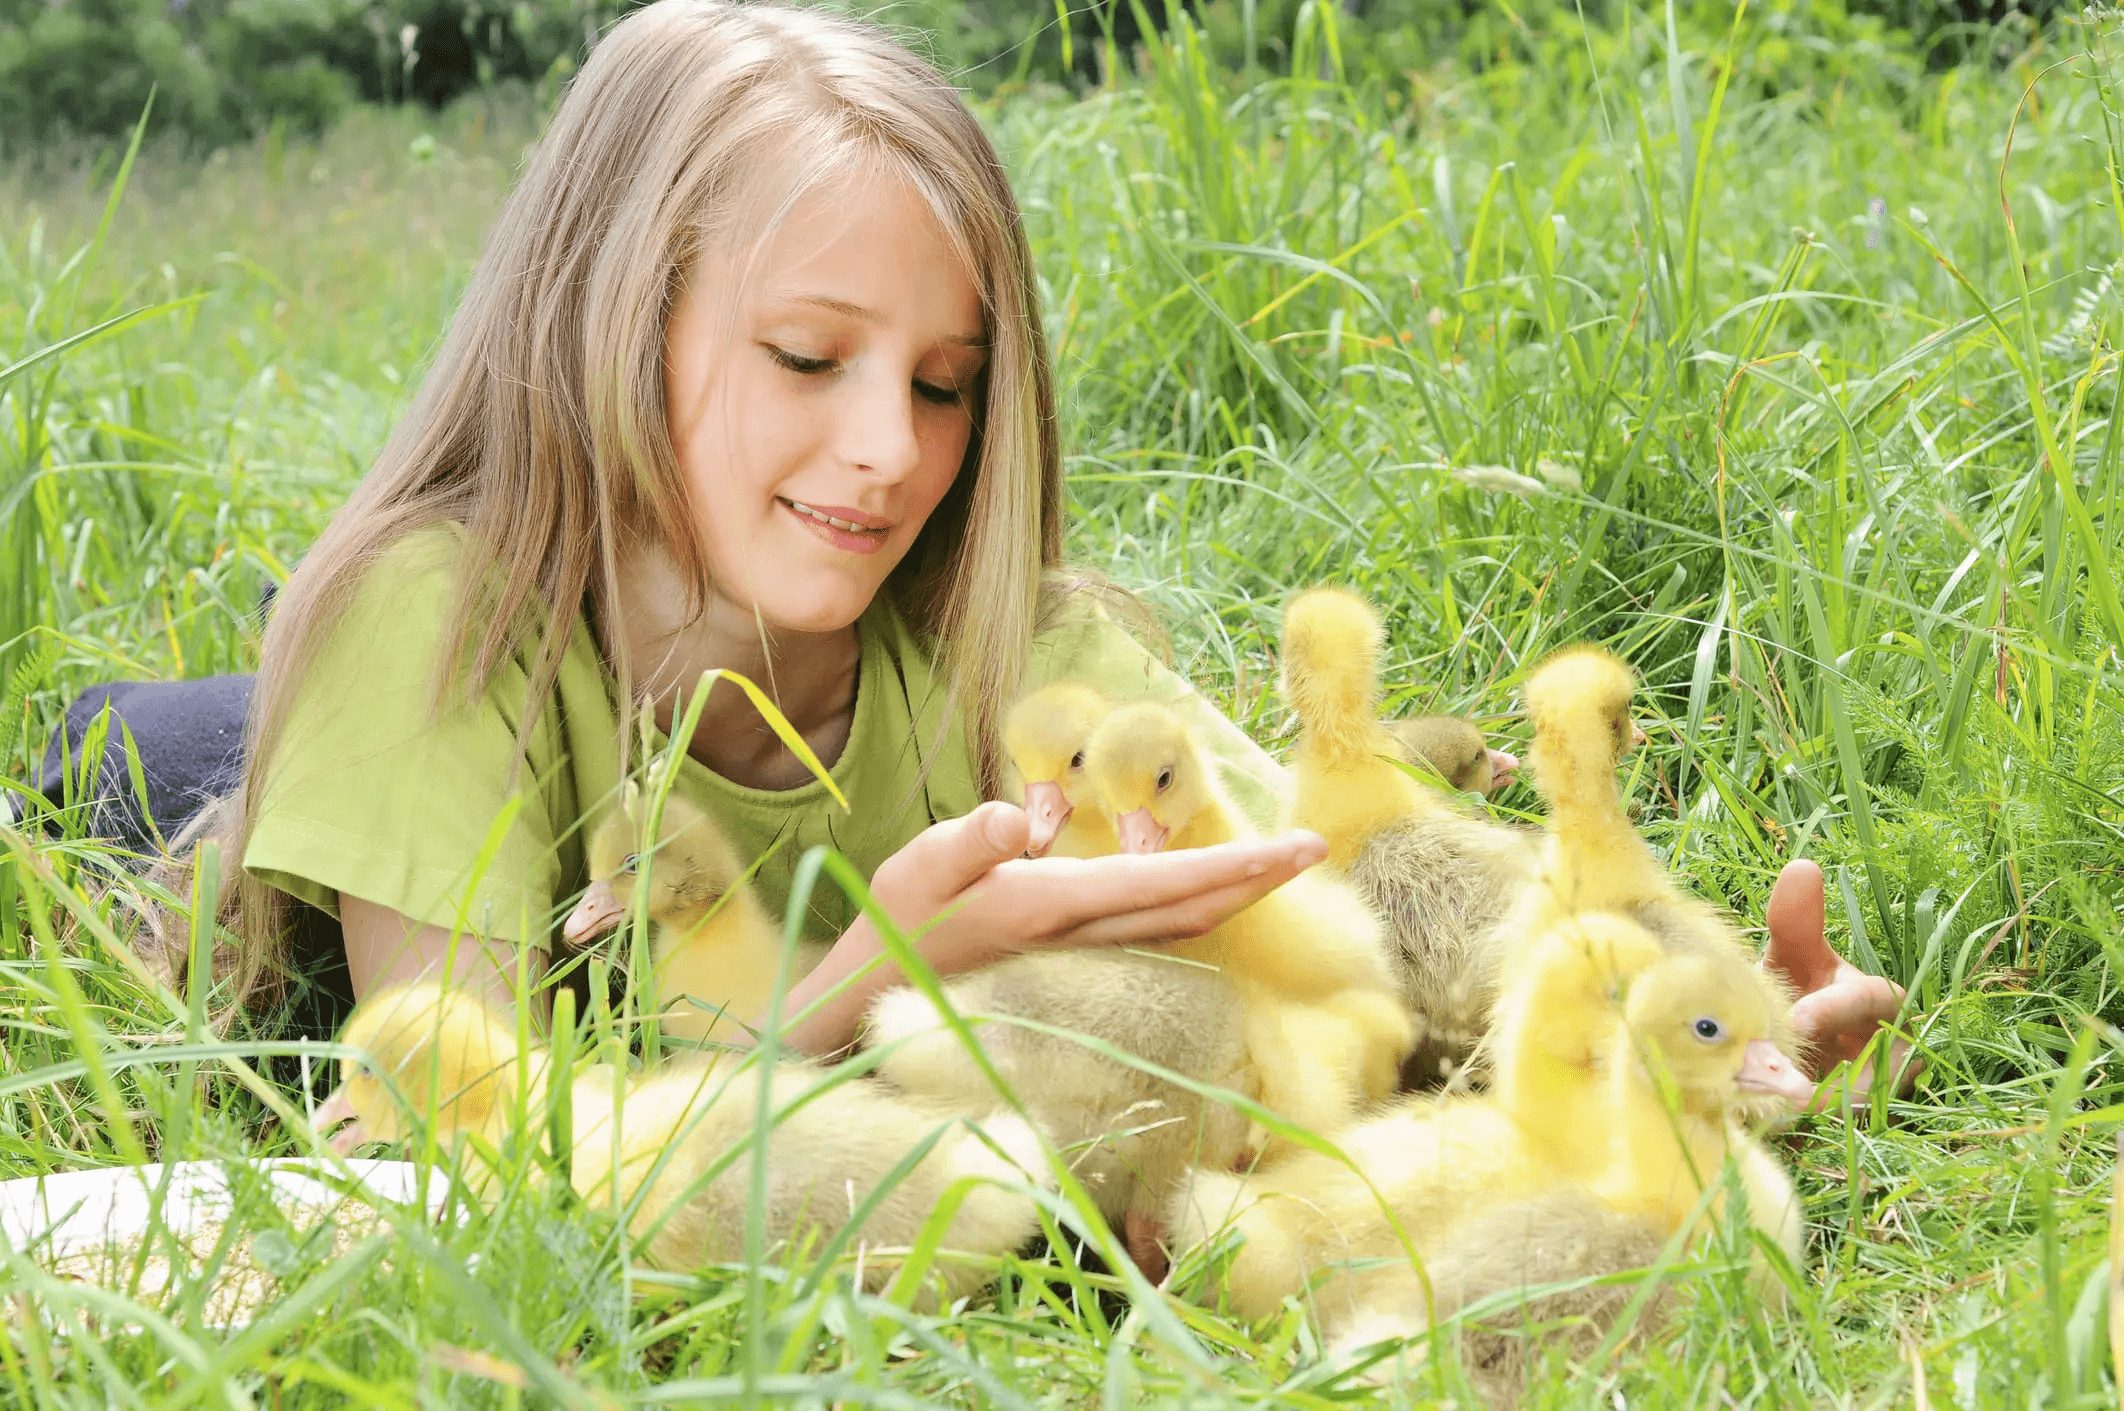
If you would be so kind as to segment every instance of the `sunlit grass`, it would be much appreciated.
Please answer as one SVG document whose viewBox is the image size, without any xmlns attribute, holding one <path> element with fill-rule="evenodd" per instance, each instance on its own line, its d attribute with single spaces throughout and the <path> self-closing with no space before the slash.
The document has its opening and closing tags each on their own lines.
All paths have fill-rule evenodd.
<svg viewBox="0 0 2124 1411">
<path fill-rule="evenodd" d="M 1045 281 L 1065 400 L 1075 552 L 1160 608 L 1183 664 L 1263 740 L 1282 738 L 1270 646 L 1290 589 L 1335 580 L 1370 592 L 1391 617 L 1394 706 L 1468 710 L 1517 743 L 1516 687 L 1544 649 L 1586 635 L 1623 649 L 1646 675 L 1652 740 L 1634 784 L 1647 830 L 1697 888 L 1755 919 L 1779 864 L 1800 853 L 1826 864 L 1838 944 L 1909 984 L 1929 1079 L 1911 1103 L 1803 1127 L 1788 1148 L 1809 1204 L 1809 1260 L 1791 1312 L 1772 1316 L 1715 1256 L 1673 1330 L 1544 1386 L 1536 1404 L 1605 1404 L 1616 1383 L 1643 1404 L 2107 1404 L 2102 1230 L 2114 1117 L 2123 764 L 2116 333 L 2124 321 L 2114 34 L 2064 27 L 2007 63 L 1932 70 L 1890 49 L 1792 42 L 1791 14 L 1775 9 L 1669 48 L 1659 12 L 1605 32 L 1524 37 L 1525 51 L 1380 75 L 1317 34 L 1288 79 L 1215 77 L 1183 34 L 1136 78 L 1081 102 L 1016 94 L 983 111 L 1013 167 Z M 116 161 L 72 174 L 0 174 L 0 368 L 116 317 L 139 320 L 0 380 L 0 657 L 7 770 L 28 771 L 69 693 L 100 678 L 242 670 L 255 659 L 257 607 L 374 452 L 452 305 L 537 114 L 499 97 L 441 115 L 364 113 L 315 145 L 255 146 L 194 167 L 144 153 L 98 241 Z M 1320 1366 L 1301 1312 L 1249 1329 L 1180 1303 L 1132 1305 L 1069 1233 L 965 1309 L 910 1313 L 803 1265 L 754 1279 L 715 1269 L 630 1302 L 612 1230 L 529 1184 L 448 1229 L 407 1224 L 349 1281 L 290 1252 L 286 1315 L 231 1343 L 180 1310 L 144 1332 L 16 1259 L 0 1281 L 30 1295 L 0 1338 L 0 1386 L 11 1403 L 823 1400 L 972 1404 L 1315 1403 L 1351 1394 L 1341 1372 Z M 302 1098 L 256 1076 L 268 1038 L 223 1039 L 123 962 L 141 889 L 92 841 L 0 833 L 0 1176 L 147 1158 L 240 1157 L 308 1149 L 268 1109 Z"/>
</svg>

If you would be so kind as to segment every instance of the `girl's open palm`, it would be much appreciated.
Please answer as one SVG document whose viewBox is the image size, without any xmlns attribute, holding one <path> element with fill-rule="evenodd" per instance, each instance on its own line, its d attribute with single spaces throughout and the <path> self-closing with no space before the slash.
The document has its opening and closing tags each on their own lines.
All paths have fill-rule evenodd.
<svg viewBox="0 0 2124 1411">
<path fill-rule="evenodd" d="M 1030 823 L 1022 808 L 989 802 L 963 818 L 936 825 L 918 836 L 879 868 L 873 881 L 873 895 L 898 924 L 919 936 L 923 953 L 940 972 L 950 972 L 1042 948 L 1150 943 L 1199 936 L 1325 857 L 1325 841 L 1304 831 L 1213 847 L 1145 855 L 1118 855 L 1096 858 L 1025 858 Z"/>
</svg>

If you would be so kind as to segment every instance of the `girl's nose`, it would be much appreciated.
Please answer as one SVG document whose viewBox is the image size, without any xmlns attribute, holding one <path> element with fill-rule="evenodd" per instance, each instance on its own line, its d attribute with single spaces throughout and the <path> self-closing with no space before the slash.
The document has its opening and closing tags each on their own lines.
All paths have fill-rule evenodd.
<svg viewBox="0 0 2124 1411">
<path fill-rule="evenodd" d="M 920 465 L 921 453 L 911 381 L 886 375 L 881 370 L 879 375 L 865 379 L 848 406 L 843 434 L 847 457 L 853 465 L 880 478 L 896 481 L 911 475 Z"/>
</svg>

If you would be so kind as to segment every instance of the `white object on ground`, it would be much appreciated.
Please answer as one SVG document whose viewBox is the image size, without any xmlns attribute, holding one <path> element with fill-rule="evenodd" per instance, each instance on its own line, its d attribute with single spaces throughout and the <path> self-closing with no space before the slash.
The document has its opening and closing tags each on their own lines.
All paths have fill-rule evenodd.
<svg viewBox="0 0 2124 1411">
<path fill-rule="evenodd" d="M 154 1241 L 158 1251 L 191 1250 L 194 1262 L 207 1256 L 232 1218 L 243 1218 L 245 1247 L 250 1233 L 280 1226 L 275 1216 L 239 1216 L 239 1199 L 247 1212 L 257 1205 L 252 1183 L 268 1189 L 279 1216 L 302 1231 L 332 1223 L 345 1238 L 355 1226 L 375 1227 L 381 1205 L 423 1204 L 431 1217 L 442 1212 L 452 1185 L 445 1171 L 398 1160 L 348 1160 L 346 1176 L 321 1159 L 293 1158 L 249 1163 L 204 1161 L 112 1167 L 41 1175 L 0 1182 L 0 1257 L 18 1253 L 61 1277 L 99 1283 L 128 1264 L 128 1253 Z M 210 1301 L 210 1319 L 219 1327 L 243 1326 L 270 1295 L 270 1282 L 243 1257 L 231 1259 L 217 1282 L 231 1285 Z M 158 1256 L 135 1291 L 148 1296 L 165 1292 L 188 1277 Z"/>
</svg>

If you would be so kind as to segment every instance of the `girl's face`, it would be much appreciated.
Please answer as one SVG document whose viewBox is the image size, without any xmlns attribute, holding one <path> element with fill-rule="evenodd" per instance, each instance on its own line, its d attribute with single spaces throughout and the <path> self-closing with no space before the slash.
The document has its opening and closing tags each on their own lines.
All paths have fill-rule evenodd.
<svg viewBox="0 0 2124 1411">
<path fill-rule="evenodd" d="M 897 179 L 873 178 L 795 204 L 740 288 L 727 260 L 711 257 L 690 273 L 666 330 L 666 392 L 670 431 L 690 498 L 694 522 L 718 596 L 783 632 L 822 633 L 846 629 L 867 608 L 950 487 L 966 456 L 986 350 L 977 286 L 920 195 Z"/>
</svg>

